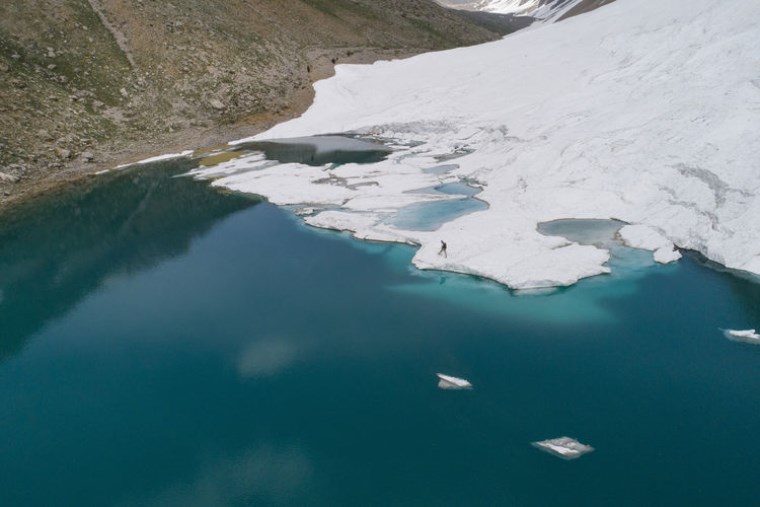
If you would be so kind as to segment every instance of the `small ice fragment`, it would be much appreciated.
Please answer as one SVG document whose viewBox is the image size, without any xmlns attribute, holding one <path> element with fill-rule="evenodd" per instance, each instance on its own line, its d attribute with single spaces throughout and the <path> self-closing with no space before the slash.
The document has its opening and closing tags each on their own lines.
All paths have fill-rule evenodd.
<svg viewBox="0 0 760 507">
<path fill-rule="evenodd" d="M 760 344 L 760 334 L 757 333 L 755 329 L 739 330 L 725 329 L 724 333 L 727 338 L 731 340 L 745 343 Z"/>
<path fill-rule="evenodd" d="M 576 459 L 585 454 L 594 451 L 593 447 L 581 443 L 577 440 L 569 437 L 561 437 L 532 443 L 534 447 L 566 460 Z"/>
<path fill-rule="evenodd" d="M 317 208 L 311 207 L 304 207 L 296 210 L 295 213 L 298 216 L 309 216 L 313 215 L 317 212 Z"/>
<path fill-rule="evenodd" d="M 439 379 L 438 387 L 442 389 L 458 390 L 467 389 L 472 389 L 472 384 L 468 381 L 464 379 L 439 373 L 436 374 Z"/>
</svg>

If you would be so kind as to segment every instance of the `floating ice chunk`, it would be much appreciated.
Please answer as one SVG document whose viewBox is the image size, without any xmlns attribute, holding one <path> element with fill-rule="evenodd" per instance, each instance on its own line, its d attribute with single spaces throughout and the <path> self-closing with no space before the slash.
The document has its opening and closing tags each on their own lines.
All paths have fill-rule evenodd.
<svg viewBox="0 0 760 507">
<path fill-rule="evenodd" d="M 594 451 L 593 447 L 581 443 L 575 439 L 568 437 L 558 437 L 560 438 L 551 439 L 532 443 L 532 445 L 539 449 L 554 455 L 563 459 L 569 460 L 576 459 L 585 454 Z"/>
<path fill-rule="evenodd" d="M 442 389 L 459 390 L 468 389 L 472 389 L 472 384 L 468 381 L 464 379 L 439 373 L 436 374 L 439 379 L 438 387 Z"/>
<path fill-rule="evenodd" d="M 755 329 L 739 330 L 725 329 L 724 332 L 725 336 L 731 340 L 745 343 L 760 344 L 760 334 L 757 333 Z"/>
<path fill-rule="evenodd" d="M 665 247 L 656 249 L 653 254 L 654 261 L 663 264 L 667 264 L 679 260 L 683 255 L 674 247 Z"/>
</svg>

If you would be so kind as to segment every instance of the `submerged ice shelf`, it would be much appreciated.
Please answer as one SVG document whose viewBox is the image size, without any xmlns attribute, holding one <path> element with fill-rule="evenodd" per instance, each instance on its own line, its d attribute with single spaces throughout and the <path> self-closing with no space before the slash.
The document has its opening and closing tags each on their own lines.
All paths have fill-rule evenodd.
<svg viewBox="0 0 760 507">
<path fill-rule="evenodd" d="M 452 199 L 415 203 L 407 205 L 393 212 L 388 218 L 384 219 L 383 223 L 400 230 L 413 231 L 434 231 L 438 229 L 444 224 L 457 218 L 474 212 L 488 209 L 488 204 L 473 197 L 480 191 L 460 183 L 449 183 L 433 189 L 440 194 L 452 196 Z"/>
</svg>

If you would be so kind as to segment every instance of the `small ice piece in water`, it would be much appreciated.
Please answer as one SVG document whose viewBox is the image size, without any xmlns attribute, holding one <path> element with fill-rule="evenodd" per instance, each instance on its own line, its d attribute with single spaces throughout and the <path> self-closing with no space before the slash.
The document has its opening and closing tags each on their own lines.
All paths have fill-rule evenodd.
<svg viewBox="0 0 760 507">
<path fill-rule="evenodd" d="M 311 207 L 304 207 L 296 210 L 295 213 L 298 216 L 309 216 L 313 215 L 318 211 L 317 208 Z"/>
<path fill-rule="evenodd" d="M 727 338 L 731 340 L 745 343 L 760 344 L 760 334 L 757 333 L 755 329 L 739 330 L 725 329 L 724 333 Z"/>
<path fill-rule="evenodd" d="M 585 454 L 594 451 L 593 447 L 581 443 L 577 440 L 566 436 L 532 443 L 532 445 L 539 449 L 566 460 L 576 459 Z"/>
<path fill-rule="evenodd" d="M 436 374 L 439 379 L 438 387 L 442 389 L 459 390 L 468 389 L 472 389 L 472 384 L 468 381 L 464 379 L 439 373 Z"/>
</svg>

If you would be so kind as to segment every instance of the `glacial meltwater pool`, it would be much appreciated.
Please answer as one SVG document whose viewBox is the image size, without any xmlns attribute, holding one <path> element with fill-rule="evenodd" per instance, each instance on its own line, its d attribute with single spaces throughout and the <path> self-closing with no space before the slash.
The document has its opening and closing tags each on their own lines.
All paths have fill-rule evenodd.
<svg viewBox="0 0 760 507">
<path fill-rule="evenodd" d="M 188 177 L 173 177 L 193 166 L 184 159 L 106 174 L 81 187 L 39 200 L 0 217 L 0 506 L 447 505 L 531 506 L 754 505 L 760 497 L 760 346 L 729 341 L 719 328 L 760 328 L 760 284 L 707 268 L 690 254 L 674 265 L 618 270 L 548 294 L 517 295 L 492 283 L 446 273 L 416 271 L 409 265 L 413 250 L 407 246 L 357 242 L 343 234 L 308 228 L 289 212 L 245 196 L 222 193 Z M 566 436 L 594 447 L 595 451 L 568 462 L 539 450 L 530 443 Z M 438 389 L 436 372 L 468 379 L 475 388 L 459 391 Z"/>
</svg>

